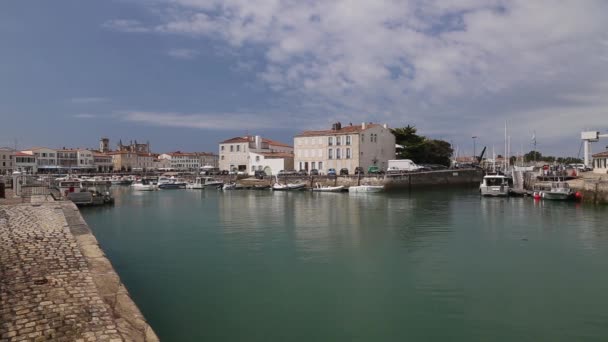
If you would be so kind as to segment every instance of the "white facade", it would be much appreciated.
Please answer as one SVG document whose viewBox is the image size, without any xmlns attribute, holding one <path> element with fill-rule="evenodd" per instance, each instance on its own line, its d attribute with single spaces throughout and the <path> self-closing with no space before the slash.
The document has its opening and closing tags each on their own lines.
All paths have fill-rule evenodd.
<svg viewBox="0 0 608 342">
<path fill-rule="evenodd" d="M 593 160 L 592 164 L 594 173 L 604 174 L 608 174 L 608 151 L 600 153 L 593 155 Z"/>
<path fill-rule="evenodd" d="M 168 160 L 171 169 L 188 171 L 197 170 L 201 167 L 199 159 L 197 155 L 193 153 L 189 153 L 175 152 L 176 153 L 160 154 L 159 159 L 163 160 Z"/>
<path fill-rule="evenodd" d="M 295 156 L 295 168 L 307 170 L 316 169 L 325 174 L 331 168 L 338 170 L 346 167 L 352 175 L 357 167 L 362 167 L 366 173 L 369 166 L 376 166 L 383 170 L 388 169 L 388 160 L 395 158 L 395 137 L 386 125 L 373 124 L 351 125 L 343 127 L 338 122 L 329 130 L 304 132 L 294 138 Z"/>
<path fill-rule="evenodd" d="M 268 175 L 275 175 L 281 170 L 292 170 L 294 165 L 294 157 L 292 153 L 276 152 L 258 152 L 260 153 L 251 152 L 249 157 L 250 163 L 249 174 L 254 175 L 255 171 L 264 171 Z"/>
<path fill-rule="evenodd" d="M 36 147 L 22 152 L 35 156 L 37 161 L 37 166 L 39 171 L 50 171 L 54 170 L 58 168 L 57 157 L 57 150 L 44 147 Z"/>
<path fill-rule="evenodd" d="M 2 147 L 1 149 L 0 147 L 0 174 L 9 174 L 13 172 L 14 170 L 14 157 L 15 153 L 13 149 L 9 148 Z"/>
<path fill-rule="evenodd" d="M 25 173 L 32 174 L 37 173 L 38 170 L 37 167 L 36 157 L 27 153 L 21 152 L 17 152 L 14 157 L 15 159 L 15 170 Z"/>
<path fill-rule="evenodd" d="M 96 167 L 94 163 L 93 152 L 89 150 L 83 149 L 77 149 L 78 168 L 83 169 L 95 169 Z"/>
<path fill-rule="evenodd" d="M 258 136 L 245 136 L 243 137 L 237 137 L 224 141 L 219 144 L 219 169 L 226 170 L 251 171 L 250 152 L 257 153 L 267 152 L 268 153 L 293 153 L 293 147 L 285 144 Z"/>
</svg>

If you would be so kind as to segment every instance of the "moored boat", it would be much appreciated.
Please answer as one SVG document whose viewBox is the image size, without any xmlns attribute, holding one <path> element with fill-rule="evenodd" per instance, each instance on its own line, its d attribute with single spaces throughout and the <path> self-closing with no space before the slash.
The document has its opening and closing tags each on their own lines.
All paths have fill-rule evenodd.
<svg viewBox="0 0 608 342">
<path fill-rule="evenodd" d="M 189 183 L 186 187 L 189 189 L 204 189 L 207 187 L 220 187 L 224 185 L 223 181 L 215 179 L 211 177 L 197 177 L 193 183 Z"/>
<path fill-rule="evenodd" d="M 318 183 L 316 187 L 311 190 L 314 192 L 341 192 L 345 190 L 345 187 L 343 186 L 322 186 L 319 184 Z"/>
<path fill-rule="evenodd" d="M 380 185 L 362 185 L 358 186 L 352 186 L 348 188 L 349 193 L 375 193 L 384 191 L 384 186 Z"/>
<path fill-rule="evenodd" d="M 567 182 L 561 181 L 551 182 L 550 188 L 542 190 L 535 191 L 534 196 L 536 198 L 540 198 L 550 200 L 573 200 L 577 198 Z"/>
<path fill-rule="evenodd" d="M 141 191 L 153 191 L 158 190 L 158 185 L 154 180 L 150 179 L 144 179 L 146 178 L 136 181 L 131 186 L 134 190 Z"/>
<path fill-rule="evenodd" d="M 272 189 L 276 191 L 290 191 L 303 190 L 306 186 L 306 184 L 302 183 L 292 183 L 284 184 L 277 183 L 273 184 Z"/>
<path fill-rule="evenodd" d="M 480 193 L 482 196 L 495 197 L 507 197 L 509 194 L 509 188 L 510 190 L 508 179 L 506 176 L 499 174 L 488 174 L 484 176 L 484 177 L 480 185 Z"/>
</svg>

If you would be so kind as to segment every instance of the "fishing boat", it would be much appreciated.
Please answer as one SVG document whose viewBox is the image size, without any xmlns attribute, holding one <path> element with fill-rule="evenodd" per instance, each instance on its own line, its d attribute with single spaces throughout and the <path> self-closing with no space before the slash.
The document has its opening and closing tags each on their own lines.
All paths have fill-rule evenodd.
<svg viewBox="0 0 608 342">
<path fill-rule="evenodd" d="M 67 198 L 70 193 L 78 193 L 82 191 L 82 182 L 79 180 L 75 178 L 66 177 L 61 179 L 56 179 L 58 180 L 57 187 L 60 192 L 63 196 Z"/>
<path fill-rule="evenodd" d="M 187 183 L 178 181 L 174 176 L 168 178 L 164 177 L 160 177 L 158 183 L 159 190 L 160 189 L 185 189 L 187 185 Z"/>
<path fill-rule="evenodd" d="M 501 197 L 508 197 L 510 189 L 508 179 L 507 177 L 501 174 L 488 174 L 484 176 L 484 177 L 480 185 L 480 193 L 482 196 Z"/>
<path fill-rule="evenodd" d="M 135 190 L 140 191 L 153 191 L 158 190 L 158 185 L 154 180 L 150 179 L 144 179 L 138 180 L 130 186 Z"/>
<path fill-rule="evenodd" d="M 223 181 L 215 179 L 211 177 L 197 177 L 193 183 L 189 183 L 186 187 L 189 189 L 204 189 L 207 187 L 220 187 L 224 185 Z"/>
<path fill-rule="evenodd" d="M 343 186 L 322 186 L 319 184 L 318 184 L 311 190 L 314 192 L 341 192 L 345 190 L 345 187 Z"/>
<path fill-rule="evenodd" d="M 362 185 L 358 186 L 352 186 L 348 188 L 349 193 L 375 193 L 384 191 L 384 186 L 382 185 Z"/>
</svg>

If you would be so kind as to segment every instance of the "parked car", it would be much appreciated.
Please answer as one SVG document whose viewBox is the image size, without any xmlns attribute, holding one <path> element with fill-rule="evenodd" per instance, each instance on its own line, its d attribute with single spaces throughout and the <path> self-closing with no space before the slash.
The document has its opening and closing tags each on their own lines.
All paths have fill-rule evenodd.
<svg viewBox="0 0 608 342">
<path fill-rule="evenodd" d="M 279 173 L 279 175 L 286 176 L 292 175 L 296 175 L 297 174 L 295 170 L 280 170 Z"/>
<path fill-rule="evenodd" d="M 307 176 L 308 173 L 307 170 L 303 169 L 300 169 L 297 173 L 298 176 Z"/>
<path fill-rule="evenodd" d="M 313 176 L 319 175 L 319 171 L 317 169 L 313 169 L 310 171 L 310 175 Z"/>
<path fill-rule="evenodd" d="M 330 176 L 336 176 L 336 170 L 333 168 L 329 168 L 327 172 L 327 175 Z"/>
<path fill-rule="evenodd" d="M 229 175 L 229 171 L 227 170 L 222 170 L 220 173 L 220 175 Z"/>
<path fill-rule="evenodd" d="M 254 177 L 257 179 L 262 179 L 268 175 L 264 172 L 266 171 L 260 170 L 256 170 L 254 173 Z"/>
<path fill-rule="evenodd" d="M 340 169 L 339 175 L 349 175 L 349 170 L 347 168 L 344 168 Z"/>
<path fill-rule="evenodd" d="M 361 167 L 356 167 L 354 173 L 356 175 L 364 175 L 364 169 Z"/>
</svg>

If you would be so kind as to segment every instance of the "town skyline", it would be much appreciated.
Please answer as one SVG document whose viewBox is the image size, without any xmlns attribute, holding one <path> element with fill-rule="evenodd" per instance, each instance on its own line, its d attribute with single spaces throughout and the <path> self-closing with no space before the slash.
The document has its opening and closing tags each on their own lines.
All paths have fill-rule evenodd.
<svg viewBox="0 0 608 342">
<path fill-rule="evenodd" d="M 504 121 L 510 126 L 513 150 L 530 150 L 533 131 L 542 153 L 573 156 L 579 155 L 581 131 L 595 130 L 606 133 L 608 71 L 604 68 L 608 52 L 608 26 L 603 15 L 608 9 L 605 0 L 564 3 L 516 1 L 471 1 L 446 4 L 414 1 L 261 3 L 257 4 L 234 1 L 161 0 L 148 2 L 112 1 L 98 3 L 40 2 L 34 12 L 26 2 L 8 2 L 0 13 L 0 39 L 5 43 L 0 59 L 3 90 L 0 94 L 0 146 L 12 146 L 16 137 L 20 149 L 40 145 L 86 145 L 92 136 L 108 135 L 113 141 L 124 135 L 154 141 L 159 150 L 210 150 L 225 137 L 258 134 L 286 141 L 304 129 L 320 129 L 334 122 L 380 122 L 395 128 L 414 124 L 424 136 L 448 141 L 465 153 L 472 154 L 472 135 L 488 146 L 501 146 Z"/>
</svg>

